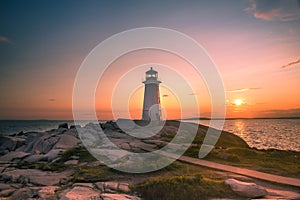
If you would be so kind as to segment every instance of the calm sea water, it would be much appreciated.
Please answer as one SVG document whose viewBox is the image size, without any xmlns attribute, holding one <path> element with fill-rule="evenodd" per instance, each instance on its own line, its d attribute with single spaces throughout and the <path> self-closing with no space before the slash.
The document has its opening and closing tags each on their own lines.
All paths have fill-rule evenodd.
<svg viewBox="0 0 300 200">
<path fill-rule="evenodd" d="M 244 140 L 250 147 L 254 147 L 258 149 L 272 149 L 287 150 L 300 151 L 300 119 L 238 119 L 236 120 L 226 120 L 224 125 L 223 130 L 234 133 Z M 200 124 L 209 126 L 210 120 L 200 120 Z M 193 120 L 187 120 L 185 121 L 197 122 Z"/>
<path fill-rule="evenodd" d="M 231 132 L 237 135 L 247 142 L 249 146 L 254 147 L 260 149 L 270 149 L 270 148 L 283 150 L 287 150 L 300 151 L 300 119 L 243 119 L 241 120 L 228 120 L 226 121 L 223 129 L 226 131 Z M 66 122 L 70 125 L 74 124 L 74 121 L 70 120 L 0 120 L 0 135 L 8 135 L 21 132 L 20 131 L 28 132 L 26 131 L 44 131 L 52 129 L 57 128 L 59 124 Z M 208 120 L 200 120 L 200 123 L 204 125 L 209 125 L 210 121 Z M 91 121 L 80 121 L 80 124 L 83 126 Z M 197 122 L 192 120 L 186 120 L 192 122 Z"/>
<path fill-rule="evenodd" d="M 9 135 L 21 132 L 21 131 L 26 132 L 31 131 L 35 131 L 40 132 L 58 128 L 58 125 L 64 123 L 68 123 L 69 126 L 74 125 L 74 121 L 72 120 L 0 120 L 0 135 Z M 83 120 L 78 123 L 82 126 L 83 126 L 90 122 L 90 121 Z"/>
</svg>

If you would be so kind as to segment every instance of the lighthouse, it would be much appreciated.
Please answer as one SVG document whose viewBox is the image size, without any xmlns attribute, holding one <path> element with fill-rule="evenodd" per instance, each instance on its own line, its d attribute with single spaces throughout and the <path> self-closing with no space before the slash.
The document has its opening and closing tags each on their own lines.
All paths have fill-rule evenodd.
<svg viewBox="0 0 300 200">
<path fill-rule="evenodd" d="M 159 121 L 161 113 L 160 108 L 160 101 L 159 84 L 162 82 L 158 80 L 158 72 L 156 71 L 151 67 L 146 73 L 146 80 L 142 82 L 145 84 L 144 96 L 143 109 L 142 116 L 142 120 L 148 121 L 152 120 L 153 121 Z"/>
</svg>

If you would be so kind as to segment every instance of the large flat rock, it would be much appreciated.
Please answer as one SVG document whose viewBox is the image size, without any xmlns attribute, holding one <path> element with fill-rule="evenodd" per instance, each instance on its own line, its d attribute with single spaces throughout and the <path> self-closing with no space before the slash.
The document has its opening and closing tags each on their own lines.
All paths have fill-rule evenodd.
<svg viewBox="0 0 300 200">
<path fill-rule="evenodd" d="M 61 135 L 61 136 L 59 140 L 56 144 L 54 148 L 57 149 L 66 149 L 78 146 L 81 142 L 79 139 L 72 135 L 68 134 L 65 134 Z"/>
<path fill-rule="evenodd" d="M 61 180 L 67 180 L 71 178 L 70 175 L 73 173 L 65 171 L 60 173 L 54 172 L 44 171 L 33 169 L 14 169 L 16 170 L 7 171 L 3 172 L 0 176 L 0 180 L 4 180 L 2 179 L 8 180 L 12 182 L 18 183 L 19 182 L 26 183 L 30 183 L 35 185 L 48 186 L 55 185 L 59 184 Z"/>
<path fill-rule="evenodd" d="M 225 182 L 225 184 L 229 185 L 234 192 L 241 196 L 247 197 L 250 198 L 257 198 L 266 196 L 268 193 L 266 189 L 254 183 L 252 183 L 244 182 L 233 179 L 227 179 Z"/>
<path fill-rule="evenodd" d="M 2 152 L 7 151 L 13 151 L 19 147 L 25 144 L 26 139 L 25 138 L 9 136 L 0 136 L 0 152 L 2 155 Z"/>
<path fill-rule="evenodd" d="M 114 194 L 108 193 L 105 193 L 101 194 L 102 199 L 105 200 L 140 200 L 142 199 L 138 197 L 125 194 Z"/>
<path fill-rule="evenodd" d="M 64 194 L 61 198 L 61 200 L 96 200 L 101 200 L 100 195 L 100 193 L 92 189 L 93 188 L 78 186 L 76 186 L 69 191 Z"/>
<path fill-rule="evenodd" d="M 17 152 L 11 151 L 13 152 L 10 152 L 6 154 L 5 155 L 0 157 L 0 161 L 2 162 L 6 161 L 8 162 L 18 159 L 22 159 L 30 155 L 30 153 L 20 152 L 22 151 L 15 151 Z"/>
</svg>

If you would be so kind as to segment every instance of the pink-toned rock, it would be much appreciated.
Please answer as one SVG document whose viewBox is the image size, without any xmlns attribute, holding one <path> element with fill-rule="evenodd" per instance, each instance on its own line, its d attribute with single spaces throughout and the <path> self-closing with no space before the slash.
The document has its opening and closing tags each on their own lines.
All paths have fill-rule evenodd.
<svg viewBox="0 0 300 200">
<path fill-rule="evenodd" d="M 267 195 L 268 194 L 265 188 L 262 187 L 254 183 L 252 183 L 244 182 L 233 179 L 227 179 L 225 182 L 225 184 L 229 185 L 234 192 L 241 196 L 247 197 L 250 198 L 254 198 L 263 197 Z"/>
<path fill-rule="evenodd" d="M 46 186 L 55 185 L 59 184 L 62 180 L 70 179 L 71 172 L 66 171 L 58 173 L 56 172 L 42 171 L 34 169 L 14 169 L 16 170 L 7 171 L 3 172 L 0 176 L 0 179 L 4 179 L 8 181 L 15 182 L 30 183 L 36 185 L 41 185 Z"/>
<path fill-rule="evenodd" d="M 46 187 L 42 187 L 38 192 L 38 196 L 43 199 L 56 199 L 56 191 L 61 187 L 55 186 L 48 186 Z"/>
<path fill-rule="evenodd" d="M 59 149 L 66 149 L 70 148 L 75 147 L 82 142 L 77 138 L 71 135 L 67 134 L 63 134 L 63 136 L 62 134 L 59 140 L 56 144 L 54 148 Z"/>
<path fill-rule="evenodd" d="M 78 164 L 78 160 L 69 160 L 63 163 L 66 165 L 77 165 Z"/>
<path fill-rule="evenodd" d="M 21 159 L 26 157 L 30 155 L 31 154 L 27 153 L 19 151 L 20 152 L 10 152 L 6 154 L 5 155 L 0 157 L 0 161 L 8 161 L 6 162 L 12 161 L 17 159 Z"/>
<path fill-rule="evenodd" d="M 90 199 L 97 200 L 101 200 L 100 195 L 101 194 L 92 189 L 88 187 L 75 186 L 74 188 L 73 188 L 69 191 L 64 194 L 61 198 L 61 200 L 92 200 Z"/>
<path fill-rule="evenodd" d="M 125 194 L 114 194 L 108 193 L 105 193 L 101 194 L 102 199 L 105 200 L 140 200 L 142 199 L 138 197 Z"/>
</svg>

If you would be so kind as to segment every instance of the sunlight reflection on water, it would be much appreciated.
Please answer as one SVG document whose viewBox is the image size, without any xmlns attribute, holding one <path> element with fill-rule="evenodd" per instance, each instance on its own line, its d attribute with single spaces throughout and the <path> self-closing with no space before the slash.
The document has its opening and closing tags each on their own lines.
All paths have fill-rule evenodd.
<svg viewBox="0 0 300 200">
<path fill-rule="evenodd" d="M 226 120 L 224 127 L 224 130 L 235 134 L 242 138 L 250 147 L 254 147 L 258 149 L 272 149 L 287 150 L 300 151 L 300 119 L 238 119 L 236 120 Z M 200 120 L 200 123 L 204 125 L 208 125 L 210 120 Z M 188 120 L 189 122 L 194 121 L 192 120 Z"/>
</svg>

